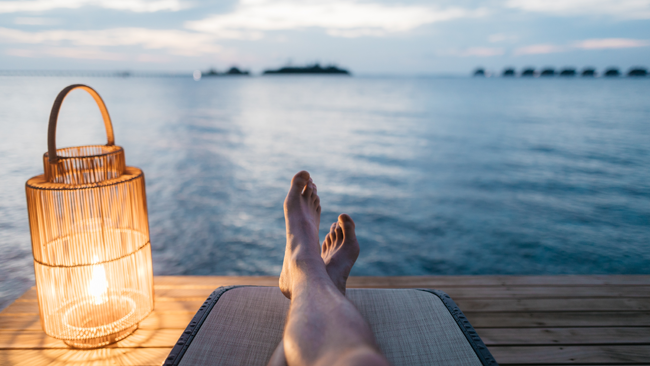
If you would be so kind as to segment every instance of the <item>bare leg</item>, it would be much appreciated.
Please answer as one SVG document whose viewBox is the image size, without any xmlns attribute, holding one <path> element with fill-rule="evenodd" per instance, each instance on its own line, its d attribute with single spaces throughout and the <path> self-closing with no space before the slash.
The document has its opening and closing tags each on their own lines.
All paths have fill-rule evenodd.
<svg viewBox="0 0 650 366">
<path fill-rule="evenodd" d="M 338 245 L 336 240 L 327 245 L 321 258 L 321 249 L 318 243 L 318 228 L 320 221 L 320 201 L 316 193 L 316 189 L 307 172 L 302 171 L 294 177 L 284 205 L 287 230 L 287 244 L 280 282 L 281 291 L 291 300 L 291 304 L 283 338 L 284 352 L 288 365 L 389 365 L 378 350 L 372 333 L 367 323 L 352 304 L 342 295 L 341 282 L 345 291 L 344 280 L 334 283 L 330 277 L 330 273 L 346 279 L 354 261 L 358 255 L 358 245 L 354 236 L 354 224 L 348 215 L 342 215 L 333 231 L 338 235 L 339 230 L 343 238 Z M 270 364 L 283 361 L 277 351 L 271 359 Z M 329 272 L 324 262 L 339 264 L 331 267 Z M 350 263 L 343 265 L 336 258 L 346 259 Z M 356 246 L 356 251 L 347 249 Z"/>
<path fill-rule="evenodd" d="M 356 239 L 354 222 L 346 213 L 339 216 L 338 221 L 332 224 L 328 234 L 322 244 L 321 255 L 330 278 L 342 294 L 345 296 L 347 279 L 352 268 L 359 254 L 360 248 Z M 284 342 L 281 341 L 269 361 L 268 366 L 286 366 L 287 362 L 284 352 Z"/>
</svg>

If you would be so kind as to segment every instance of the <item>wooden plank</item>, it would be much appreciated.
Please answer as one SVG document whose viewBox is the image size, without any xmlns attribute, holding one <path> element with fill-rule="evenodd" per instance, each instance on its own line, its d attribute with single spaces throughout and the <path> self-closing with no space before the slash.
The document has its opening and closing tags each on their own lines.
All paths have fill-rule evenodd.
<svg viewBox="0 0 650 366">
<path fill-rule="evenodd" d="M 24 366 L 30 366 L 49 365 L 59 357 L 65 354 L 68 350 L 56 349 L 49 349 L 45 350 L 0 350 L 0 365 Z"/>
<path fill-rule="evenodd" d="M 278 286 L 279 277 L 275 276 L 190 276 L 154 276 L 154 289 L 173 288 L 212 288 L 213 290 L 221 286 L 244 285 L 273 286 Z"/>
<path fill-rule="evenodd" d="M 196 311 L 170 311 L 162 312 L 157 309 L 140 323 L 140 329 L 184 329 L 191 320 Z M 6 331 L 33 330 L 42 330 L 38 313 L 24 316 L 8 316 L 0 317 L 0 331 Z"/>
<path fill-rule="evenodd" d="M 547 311 L 551 312 L 564 311 L 650 311 L 650 298 L 640 299 L 642 298 L 591 298 L 569 299 L 565 298 L 563 299 L 459 299 L 455 301 L 462 311 L 499 312 L 538 312 Z"/>
<path fill-rule="evenodd" d="M 458 286 L 456 277 L 446 277 L 446 281 L 436 277 L 406 277 L 406 283 L 404 277 L 351 277 L 349 281 L 349 288 L 366 286 L 373 287 L 402 287 L 407 288 L 430 287 L 440 288 L 454 298 L 548 298 L 567 297 L 571 298 L 582 297 L 650 297 L 650 280 L 644 285 L 566 285 L 561 286 L 551 285 L 494 285 L 468 286 L 467 282 Z M 277 286 L 277 277 L 242 277 L 198 276 L 164 276 L 155 278 L 155 297 L 206 297 L 219 286 L 233 285 L 237 284 L 246 285 Z M 36 290 L 32 287 L 23 294 L 16 302 L 37 301 Z M 180 291 L 190 291 L 183 295 L 173 295 Z M 462 278 L 475 283 L 475 278 Z"/>
<path fill-rule="evenodd" d="M 603 285 L 601 286 L 501 286 L 479 287 L 460 287 L 438 288 L 451 296 L 454 300 L 461 299 L 513 298 L 520 299 L 533 298 L 616 298 L 620 297 L 631 298 L 650 298 L 650 286 L 617 286 Z"/>
<path fill-rule="evenodd" d="M 179 301 L 175 299 L 169 299 L 169 301 L 157 301 L 155 304 L 155 311 L 162 312 L 174 312 L 183 311 L 195 313 L 205 300 L 206 299 L 201 299 L 198 301 Z M 1 317 L 10 317 L 18 315 L 39 315 L 38 302 L 22 302 L 18 303 L 13 303 L 3 310 Z"/>
<path fill-rule="evenodd" d="M 511 313 L 469 312 L 464 312 L 471 324 L 476 328 L 510 328 L 523 327 L 527 328 L 536 327 L 607 327 L 611 326 L 616 327 L 646 327 L 650 326 L 650 312 L 586 312 L 515 312 Z"/>
<path fill-rule="evenodd" d="M 348 278 L 348 287 L 389 288 L 415 288 L 419 287 L 430 288 L 445 287 L 509 286 L 572 286 L 631 285 L 650 286 L 650 275 L 559 275 L 557 276 L 398 276 L 378 277 L 370 276 L 366 277 L 356 276 Z M 278 278 L 274 276 L 244 277 L 214 276 L 156 276 L 153 283 L 157 286 L 200 288 L 206 288 L 233 285 L 246 285 L 277 286 Z"/>
<path fill-rule="evenodd" d="M 32 366 L 45 365 L 52 366 L 75 365 L 93 366 L 116 365 L 160 366 L 171 350 L 171 348 L 103 348 L 94 350 L 80 350 L 72 349 L 66 350 L 56 349 L 34 350 L 0 350 L 0 364 L 5 365 L 27 365 Z"/>
<path fill-rule="evenodd" d="M 489 346 L 496 345 L 556 345 L 595 344 L 646 344 L 650 345 L 650 327 L 588 327 L 586 328 L 478 328 L 477 331 L 484 343 Z"/>
<path fill-rule="evenodd" d="M 509 298 L 513 299 L 560 298 L 650 298 L 650 286 L 617 286 L 604 285 L 600 286 L 506 286 L 460 287 L 437 287 L 451 296 L 454 300 L 465 299 L 476 299 Z M 216 289 L 211 286 L 201 286 L 197 288 L 190 286 L 174 286 L 162 285 L 155 287 L 155 295 L 156 301 L 169 301 L 168 298 L 186 299 L 184 301 L 199 301 L 204 300 Z M 36 289 L 30 289 L 15 302 L 37 302 Z"/>
<path fill-rule="evenodd" d="M 40 319 L 38 314 L 31 314 L 33 315 L 19 316 L 0 316 L 0 331 L 36 330 L 41 330 L 42 328 L 40 323 Z"/>
<path fill-rule="evenodd" d="M 28 315 L 39 314 L 38 303 L 36 302 L 14 302 L 8 306 L 0 313 L 0 317 L 10 317 L 18 315 Z"/>
<path fill-rule="evenodd" d="M 193 318 L 195 312 L 173 312 L 161 313 L 155 311 L 139 324 L 139 329 L 148 329 L 152 330 L 161 329 L 180 329 L 184 330 Z"/>
<path fill-rule="evenodd" d="M 494 293 L 506 295 L 536 295 L 541 293 L 543 298 L 547 295 L 558 296 L 580 297 L 613 296 L 640 297 L 648 297 L 650 285 L 650 276 L 646 275 L 628 276 L 622 276 L 413 276 L 391 277 L 350 277 L 348 281 L 348 287 L 353 288 L 367 287 L 372 288 L 439 288 L 453 296 L 471 297 L 475 294 L 482 296 L 495 297 Z M 157 297 L 160 290 L 171 289 L 203 289 L 207 291 L 213 290 L 220 286 L 243 285 L 277 286 L 278 278 L 274 276 L 253 276 L 243 277 L 221 276 L 155 276 L 154 281 Z M 22 296 L 17 300 L 36 300 L 36 292 L 33 286 Z M 562 291 L 562 287 L 580 287 L 567 289 Z M 486 286 L 497 287 L 498 289 L 485 288 Z M 551 287 L 545 291 L 543 287 Z M 458 289 L 455 294 L 452 289 Z"/>
<path fill-rule="evenodd" d="M 490 347 L 490 351 L 493 355 L 498 363 L 502 365 L 513 364 L 549 364 L 553 363 L 568 364 L 591 363 L 647 363 L 650 358 L 650 346 L 644 345 L 637 346 L 546 346 L 532 347 L 528 346 L 516 347 L 504 347 L 494 346 Z"/>
<path fill-rule="evenodd" d="M 182 329 L 158 329 L 154 330 L 144 329 L 137 329 L 134 333 L 125 339 L 107 347 L 109 348 L 148 348 L 173 347 L 183 331 Z M 58 348 L 63 349 L 70 349 L 63 341 L 48 336 L 42 331 L 26 331 L 6 332 L 0 331 L 0 349 L 43 349 L 47 348 L 52 349 Z"/>
<path fill-rule="evenodd" d="M 449 286 L 459 287 L 496 286 L 552 286 L 623 285 L 637 285 L 648 286 L 650 282 L 650 275 L 559 275 L 557 276 L 411 276 L 389 277 L 350 277 L 348 281 L 348 287 L 382 287 L 409 288 L 418 287 L 433 288 Z"/>
<path fill-rule="evenodd" d="M 198 298 L 204 300 L 216 289 L 212 288 L 160 288 L 162 289 L 156 288 L 155 291 L 155 297 L 156 301 L 160 301 L 160 299 L 196 299 Z"/>
</svg>

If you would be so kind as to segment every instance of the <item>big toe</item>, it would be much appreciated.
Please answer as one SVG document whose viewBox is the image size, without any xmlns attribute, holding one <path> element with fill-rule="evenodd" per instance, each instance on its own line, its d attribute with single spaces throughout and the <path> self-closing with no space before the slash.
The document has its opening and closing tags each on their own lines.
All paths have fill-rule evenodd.
<svg viewBox="0 0 650 366">
<path fill-rule="evenodd" d="M 355 224 L 351 217 L 349 215 L 345 214 L 341 214 L 338 218 L 339 225 L 342 229 L 344 238 L 347 239 L 356 239 L 355 228 Z"/>
<path fill-rule="evenodd" d="M 297 194 L 301 194 L 306 185 L 309 183 L 310 178 L 310 174 L 305 170 L 299 172 L 292 178 L 291 185 L 289 192 L 290 195 Z"/>
</svg>

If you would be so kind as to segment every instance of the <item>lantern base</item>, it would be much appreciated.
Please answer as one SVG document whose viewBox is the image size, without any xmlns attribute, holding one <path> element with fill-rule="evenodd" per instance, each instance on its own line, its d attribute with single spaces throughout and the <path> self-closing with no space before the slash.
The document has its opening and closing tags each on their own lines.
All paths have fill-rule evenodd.
<svg viewBox="0 0 650 366">
<path fill-rule="evenodd" d="M 128 328 L 120 331 L 116 333 L 103 336 L 95 338 L 75 340 L 63 340 L 66 344 L 72 347 L 85 349 L 100 348 L 110 344 L 115 343 L 125 338 L 135 331 L 138 327 L 138 323 Z"/>
</svg>

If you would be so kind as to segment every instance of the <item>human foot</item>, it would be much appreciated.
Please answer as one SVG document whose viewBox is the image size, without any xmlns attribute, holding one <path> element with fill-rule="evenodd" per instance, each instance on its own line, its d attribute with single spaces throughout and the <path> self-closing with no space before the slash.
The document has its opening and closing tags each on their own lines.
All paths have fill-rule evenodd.
<svg viewBox="0 0 650 366">
<path fill-rule="evenodd" d="M 302 170 L 293 177 L 290 188 L 284 203 L 284 209 L 287 240 L 282 271 L 279 281 L 279 286 L 286 298 L 291 298 L 291 291 L 296 278 L 309 273 L 325 274 L 323 261 L 320 256 L 320 249 L 318 235 L 321 209 L 320 200 L 317 194 L 317 189 L 308 172 Z"/>
<path fill-rule="evenodd" d="M 345 295 L 347 278 L 360 252 L 360 248 L 355 233 L 355 226 L 354 222 L 348 214 L 341 214 L 337 222 L 332 224 L 331 228 L 323 243 L 321 256 L 325 264 L 328 275 L 338 289 Z"/>
</svg>

